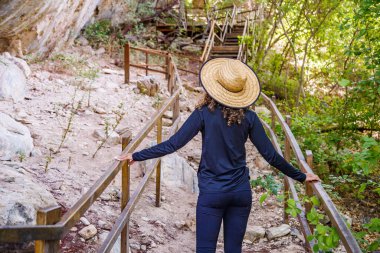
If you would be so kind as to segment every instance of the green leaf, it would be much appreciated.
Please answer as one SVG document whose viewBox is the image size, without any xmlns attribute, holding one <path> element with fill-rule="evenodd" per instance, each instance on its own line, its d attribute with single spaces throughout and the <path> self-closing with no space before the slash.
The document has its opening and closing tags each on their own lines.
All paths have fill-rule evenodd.
<svg viewBox="0 0 380 253">
<path fill-rule="evenodd" d="M 261 195 L 259 199 L 259 200 L 261 206 L 266 199 L 267 199 L 268 195 L 268 193 L 265 193 Z"/>
<path fill-rule="evenodd" d="M 318 244 L 314 244 L 313 249 L 314 252 L 318 252 L 319 251 L 319 247 Z"/>
<path fill-rule="evenodd" d="M 312 235 L 308 235 L 307 237 L 307 241 L 309 241 L 309 242 L 313 240 L 314 238 L 314 236 Z"/>
<path fill-rule="evenodd" d="M 338 83 L 340 86 L 345 87 L 349 85 L 351 83 L 350 80 L 345 79 L 341 79 Z"/>
<path fill-rule="evenodd" d="M 315 206 L 319 206 L 320 204 L 319 200 L 316 196 L 312 196 L 310 199 L 314 207 Z"/>
<path fill-rule="evenodd" d="M 380 241 L 375 241 L 369 245 L 368 250 L 370 251 L 374 251 L 379 249 L 380 245 Z"/>
</svg>

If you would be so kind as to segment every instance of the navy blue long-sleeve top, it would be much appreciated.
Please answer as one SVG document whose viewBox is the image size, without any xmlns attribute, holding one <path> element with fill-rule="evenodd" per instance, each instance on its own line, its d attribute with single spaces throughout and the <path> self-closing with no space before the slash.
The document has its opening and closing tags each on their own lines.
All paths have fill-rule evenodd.
<svg viewBox="0 0 380 253">
<path fill-rule="evenodd" d="M 221 106 L 219 106 L 212 112 L 205 106 L 199 109 L 195 109 L 179 130 L 168 140 L 154 146 L 132 154 L 133 160 L 140 161 L 163 156 L 174 152 L 185 145 L 200 131 L 202 135 L 202 153 L 198 171 L 198 181 L 200 192 L 225 192 L 249 189 L 249 170 L 246 164 L 246 156 L 245 143 L 249 137 L 260 153 L 269 164 L 278 169 L 286 175 L 300 182 L 305 182 L 306 175 L 289 164 L 282 156 L 277 153 L 267 135 L 256 113 L 250 110 L 246 110 L 244 118 L 240 124 L 234 124 L 228 126 L 221 110 Z"/>
</svg>

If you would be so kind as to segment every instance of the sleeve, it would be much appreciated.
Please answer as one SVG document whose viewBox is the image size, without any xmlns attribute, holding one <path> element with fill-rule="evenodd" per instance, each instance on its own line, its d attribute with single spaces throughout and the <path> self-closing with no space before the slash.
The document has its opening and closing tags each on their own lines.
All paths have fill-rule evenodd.
<svg viewBox="0 0 380 253">
<path fill-rule="evenodd" d="M 201 129 L 202 123 L 199 110 L 195 109 L 179 130 L 170 138 L 168 140 L 158 144 L 149 148 L 144 149 L 138 152 L 133 153 L 132 156 L 133 160 L 137 161 L 141 161 L 154 158 L 161 157 L 168 154 L 172 153 L 181 148 L 189 142 Z"/>
<path fill-rule="evenodd" d="M 286 175 L 300 182 L 304 182 L 306 178 L 306 174 L 295 168 L 289 163 L 280 155 L 277 152 L 266 134 L 261 122 L 256 114 L 254 112 L 254 116 L 253 125 L 249 132 L 249 137 L 253 144 L 255 145 L 259 152 L 269 164 L 276 168 Z"/>
</svg>

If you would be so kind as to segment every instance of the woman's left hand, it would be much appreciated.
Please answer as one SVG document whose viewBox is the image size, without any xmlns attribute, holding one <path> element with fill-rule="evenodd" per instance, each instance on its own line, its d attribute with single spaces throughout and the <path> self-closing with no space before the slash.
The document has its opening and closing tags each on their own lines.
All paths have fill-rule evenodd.
<svg viewBox="0 0 380 253">
<path fill-rule="evenodd" d="M 316 175 L 312 173 L 304 173 L 306 174 L 306 178 L 305 181 L 308 182 L 317 181 L 321 181 L 319 177 Z"/>
<path fill-rule="evenodd" d="M 129 164 L 132 165 L 135 161 L 133 160 L 132 153 L 127 153 L 127 154 L 115 157 L 116 160 L 121 161 L 128 160 Z"/>
</svg>

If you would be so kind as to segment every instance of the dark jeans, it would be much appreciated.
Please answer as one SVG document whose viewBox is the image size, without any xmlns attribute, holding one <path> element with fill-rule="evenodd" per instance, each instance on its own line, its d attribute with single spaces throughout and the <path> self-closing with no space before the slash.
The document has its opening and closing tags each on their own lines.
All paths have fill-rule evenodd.
<svg viewBox="0 0 380 253">
<path fill-rule="evenodd" d="M 246 228 L 252 202 L 252 194 L 250 190 L 243 191 L 222 193 L 200 193 L 198 199 L 196 213 L 196 253 L 215 253 L 218 236 L 222 221 L 223 219 L 224 235 L 224 249 L 225 253 L 241 253 L 242 243 Z"/>
</svg>

